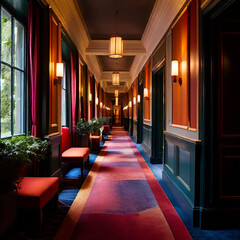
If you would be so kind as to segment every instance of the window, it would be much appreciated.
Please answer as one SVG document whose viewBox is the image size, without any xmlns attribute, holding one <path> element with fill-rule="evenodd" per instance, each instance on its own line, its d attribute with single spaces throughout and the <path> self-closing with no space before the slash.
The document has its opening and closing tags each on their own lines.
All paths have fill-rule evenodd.
<svg viewBox="0 0 240 240">
<path fill-rule="evenodd" d="M 64 72 L 62 80 L 62 126 L 67 126 L 67 83 L 66 78 L 67 80 L 66 75 L 66 63 L 64 62 L 63 61 L 64 65 Z"/>
<path fill-rule="evenodd" d="M 24 100 L 24 80 L 25 76 L 24 63 L 24 28 L 22 24 L 11 15 L 8 11 L 1 7 L 1 26 L 0 24 L 1 32 L 1 45 L 0 68 L 0 136 L 1 138 L 8 137 L 21 134 L 24 132 L 24 110 L 23 106 Z"/>
</svg>

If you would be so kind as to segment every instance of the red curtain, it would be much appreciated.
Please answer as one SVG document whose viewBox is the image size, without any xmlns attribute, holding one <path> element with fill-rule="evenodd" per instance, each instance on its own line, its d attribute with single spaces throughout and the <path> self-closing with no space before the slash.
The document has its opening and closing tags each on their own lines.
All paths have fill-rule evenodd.
<svg viewBox="0 0 240 240">
<path fill-rule="evenodd" d="M 35 137 L 37 137 L 39 133 L 39 112 L 38 114 L 39 106 L 39 96 L 38 92 L 39 78 L 39 68 L 38 64 L 39 62 L 39 9 L 35 6 L 33 4 L 31 0 L 29 1 L 28 12 L 28 34 L 29 56 L 29 69 L 28 73 L 29 79 L 29 87 L 30 105 L 32 120 L 32 129 L 31 134 Z"/>
<path fill-rule="evenodd" d="M 76 119 L 77 114 L 76 113 L 77 107 L 76 109 L 77 92 L 77 78 L 76 74 L 77 68 L 76 59 L 75 55 L 71 52 L 71 89 L 72 107 L 72 120 L 73 138 L 73 146 L 75 143 L 75 131 Z"/>
</svg>

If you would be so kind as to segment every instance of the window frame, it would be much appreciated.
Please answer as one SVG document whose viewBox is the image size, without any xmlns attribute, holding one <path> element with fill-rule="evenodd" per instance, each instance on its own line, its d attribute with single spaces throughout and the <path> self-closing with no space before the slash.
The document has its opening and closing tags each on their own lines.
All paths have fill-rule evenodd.
<svg viewBox="0 0 240 240">
<path fill-rule="evenodd" d="M 9 6 L 3 2 L 1 2 L 0 5 L 0 18 L 2 22 L 2 9 L 4 9 L 10 16 L 11 14 L 11 43 L 12 41 L 11 49 L 11 64 L 8 63 L 3 61 L 1 56 L 2 48 L 1 42 L 0 43 L 0 80 L 2 72 L 1 69 L 2 65 L 9 67 L 11 72 L 11 135 L 2 137 L 1 128 L 1 82 L 0 85 L 0 139 L 9 138 L 15 136 L 26 135 L 26 132 L 28 132 L 28 121 L 27 114 L 29 110 L 27 103 L 28 97 L 27 73 L 27 62 L 26 58 L 27 54 L 27 28 L 26 21 L 17 15 L 15 11 Z M 21 104 L 23 109 L 22 110 L 22 115 L 21 122 L 22 132 L 18 134 L 14 134 L 14 118 L 13 113 L 14 115 L 13 107 L 14 83 L 15 79 L 14 78 L 15 76 L 14 71 L 18 71 L 22 74 L 23 78 L 21 82 L 22 91 L 22 95 Z M 15 35 L 14 30 L 15 24 L 13 24 L 17 21 L 20 25 L 21 24 L 24 29 L 23 60 L 23 67 L 22 69 L 13 65 L 14 47 Z M 0 42 L 1 38 L 2 23 L 0 23 Z"/>
</svg>

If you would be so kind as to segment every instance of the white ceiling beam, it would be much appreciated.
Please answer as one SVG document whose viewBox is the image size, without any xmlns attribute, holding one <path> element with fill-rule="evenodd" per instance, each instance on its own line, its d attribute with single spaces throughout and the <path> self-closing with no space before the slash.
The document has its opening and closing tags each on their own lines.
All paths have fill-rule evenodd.
<svg viewBox="0 0 240 240">
<path fill-rule="evenodd" d="M 146 50 L 141 40 L 123 40 L 123 55 L 125 56 L 129 56 L 142 55 L 146 54 Z M 86 55 L 109 55 L 109 40 L 90 40 L 85 52 Z"/>
</svg>

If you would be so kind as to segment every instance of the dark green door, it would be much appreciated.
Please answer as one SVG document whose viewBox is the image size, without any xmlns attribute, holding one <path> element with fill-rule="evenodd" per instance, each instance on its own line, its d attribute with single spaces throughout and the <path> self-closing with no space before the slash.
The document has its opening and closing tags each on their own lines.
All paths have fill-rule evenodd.
<svg viewBox="0 0 240 240">
<path fill-rule="evenodd" d="M 163 67 L 157 71 L 153 73 L 152 80 L 152 154 L 150 160 L 151 163 L 162 163 L 163 153 L 163 140 L 164 118 L 163 96 L 164 69 Z"/>
</svg>

